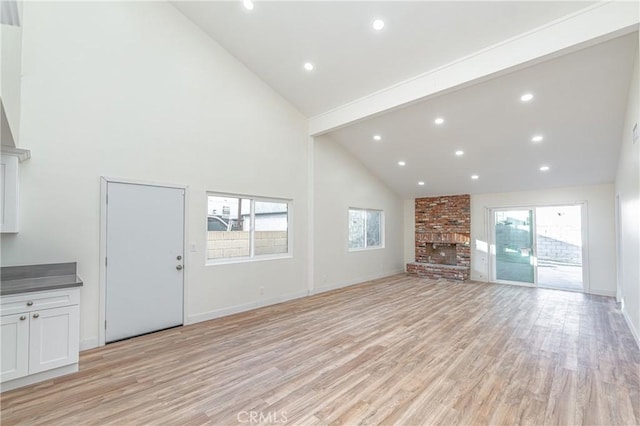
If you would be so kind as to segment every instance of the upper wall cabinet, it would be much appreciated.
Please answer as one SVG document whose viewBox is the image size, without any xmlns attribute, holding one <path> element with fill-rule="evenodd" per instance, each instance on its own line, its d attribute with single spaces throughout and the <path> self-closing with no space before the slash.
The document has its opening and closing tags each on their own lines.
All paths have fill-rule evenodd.
<svg viewBox="0 0 640 426">
<path fill-rule="evenodd" d="M 19 143 L 22 61 L 22 28 L 21 23 L 22 1 L 18 0 L 2 0 L 0 7 L 0 96 L 0 136 L 2 148 L 0 158 L 0 233 L 18 233 L 19 178 L 19 163 L 30 157 L 30 151 L 16 147 Z"/>
<path fill-rule="evenodd" d="M 0 23 L 0 100 L 2 112 L 2 127 L 1 142 L 3 146 L 16 147 L 19 143 L 20 105 L 21 98 L 22 56 L 22 29 L 21 22 L 22 2 L 15 0 L 2 0 L 1 4 Z"/>
<path fill-rule="evenodd" d="M 5 233 L 18 233 L 19 192 L 19 164 L 24 160 L 30 158 L 30 151 L 21 149 L 3 147 L 0 157 L 0 232 Z"/>
</svg>

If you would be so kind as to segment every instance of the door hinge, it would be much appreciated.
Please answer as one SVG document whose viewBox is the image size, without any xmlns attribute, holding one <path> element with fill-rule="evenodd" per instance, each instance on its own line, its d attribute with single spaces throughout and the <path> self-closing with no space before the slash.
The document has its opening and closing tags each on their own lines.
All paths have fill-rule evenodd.
<svg viewBox="0 0 640 426">
<path fill-rule="evenodd" d="M 108 264 L 108 259 L 109 258 L 105 257 L 105 266 L 109 265 Z"/>
<path fill-rule="evenodd" d="M 106 331 L 107 328 L 107 323 L 106 319 L 104 325 Z"/>
<path fill-rule="evenodd" d="M 108 194 L 106 194 L 106 198 L 105 203 L 108 204 Z"/>
</svg>

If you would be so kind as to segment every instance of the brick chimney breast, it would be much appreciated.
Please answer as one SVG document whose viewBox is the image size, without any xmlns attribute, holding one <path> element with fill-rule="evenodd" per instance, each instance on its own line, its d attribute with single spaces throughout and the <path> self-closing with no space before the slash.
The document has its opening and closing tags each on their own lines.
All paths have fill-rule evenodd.
<svg viewBox="0 0 640 426">
<path fill-rule="evenodd" d="M 415 251 L 416 261 L 407 265 L 407 272 L 426 278 L 441 278 L 464 281 L 469 279 L 470 271 L 470 194 L 424 198 L 416 198 L 415 203 Z"/>
</svg>

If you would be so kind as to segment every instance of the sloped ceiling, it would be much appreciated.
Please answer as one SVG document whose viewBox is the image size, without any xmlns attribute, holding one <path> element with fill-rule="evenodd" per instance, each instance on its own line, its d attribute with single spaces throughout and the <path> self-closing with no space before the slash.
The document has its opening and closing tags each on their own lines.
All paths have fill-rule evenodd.
<svg viewBox="0 0 640 426">
<path fill-rule="evenodd" d="M 404 197 L 444 194 L 514 191 L 576 185 L 608 183 L 614 179 L 632 66 L 638 54 L 637 23 L 634 32 L 626 31 L 602 41 L 491 78 L 358 120 L 323 135 L 341 144 L 392 189 Z M 375 93 L 492 46 L 593 9 L 594 2 L 524 2 L 284 1 L 256 1 L 253 11 L 244 10 L 241 1 L 174 1 L 174 6 L 308 117 L 326 114 Z M 384 19 L 385 28 L 377 32 L 370 26 L 375 19 Z M 526 92 L 534 93 L 533 101 L 524 104 L 519 97 Z M 313 62 L 313 72 L 303 69 L 304 62 Z M 543 140 L 535 144 L 530 138 L 542 134 Z M 442 125 L 434 124 L 435 117 L 445 118 Z"/>
</svg>

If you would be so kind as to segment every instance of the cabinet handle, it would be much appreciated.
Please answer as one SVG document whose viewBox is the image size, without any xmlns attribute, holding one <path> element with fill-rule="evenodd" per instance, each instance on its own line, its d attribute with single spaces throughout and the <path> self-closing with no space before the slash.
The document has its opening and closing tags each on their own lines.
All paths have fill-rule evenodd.
<svg viewBox="0 0 640 426">
<path fill-rule="evenodd" d="M 39 313 L 34 313 L 33 316 L 33 318 L 38 318 L 39 317 Z"/>
<path fill-rule="evenodd" d="M 26 320 L 26 316 L 25 315 L 21 315 L 19 319 L 22 321 Z"/>
<path fill-rule="evenodd" d="M 181 265 L 177 265 L 176 268 L 178 270 L 182 270 L 183 268 L 183 266 Z"/>
<path fill-rule="evenodd" d="M 25 304 L 28 306 L 32 306 L 33 305 L 33 301 L 29 301 Z"/>
</svg>

